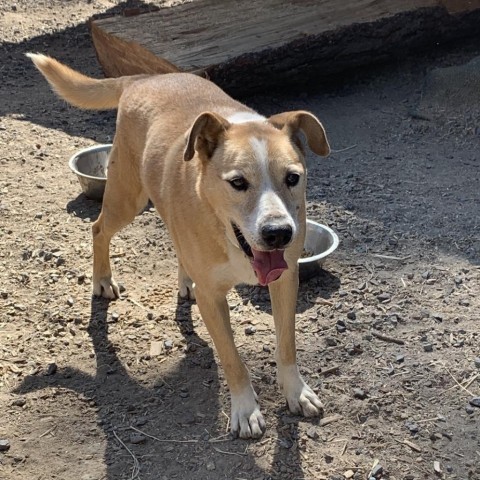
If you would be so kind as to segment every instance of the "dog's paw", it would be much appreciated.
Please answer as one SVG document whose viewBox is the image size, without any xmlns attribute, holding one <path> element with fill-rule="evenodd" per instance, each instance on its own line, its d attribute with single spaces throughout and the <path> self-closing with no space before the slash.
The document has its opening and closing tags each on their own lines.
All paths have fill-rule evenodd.
<svg viewBox="0 0 480 480">
<path fill-rule="evenodd" d="M 279 379 L 279 384 L 282 385 L 284 395 L 285 395 L 289 409 L 293 414 L 300 415 L 307 417 L 311 417 L 320 416 L 323 412 L 323 407 L 322 403 L 318 397 L 313 391 L 305 382 L 300 375 L 296 366 L 290 367 L 283 371 L 283 378 Z"/>
<path fill-rule="evenodd" d="M 185 284 L 179 285 L 179 291 L 178 293 L 180 298 L 188 300 L 195 300 L 195 294 L 192 282 L 191 283 L 191 280 L 189 285 Z"/>
<path fill-rule="evenodd" d="M 183 270 L 179 268 L 179 276 L 178 280 L 179 292 L 179 297 L 183 299 L 195 300 L 194 283 Z"/>
<path fill-rule="evenodd" d="M 260 438 L 265 431 L 266 427 L 265 421 L 261 412 L 253 390 L 250 386 L 249 389 L 240 395 L 232 395 L 231 400 L 231 406 L 232 410 L 231 417 L 231 431 L 234 436 L 238 436 L 242 438 Z"/>
<path fill-rule="evenodd" d="M 113 299 L 120 298 L 120 290 L 118 285 L 112 277 L 104 277 L 97 281 L 93 281 L 93 296 L 103 297 L 109 299 Z"/>
</svg>

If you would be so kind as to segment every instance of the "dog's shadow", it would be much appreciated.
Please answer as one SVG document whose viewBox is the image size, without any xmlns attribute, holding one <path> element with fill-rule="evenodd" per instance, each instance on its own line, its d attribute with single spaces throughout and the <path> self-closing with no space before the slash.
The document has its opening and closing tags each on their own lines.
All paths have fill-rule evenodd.
<svg viewBox="0 0 480 480">
<path fill-rule="evenodd" d="M 340 289 L 341 282 L 339 277 L 325 269 L 320 269 L 317 275 L 300 280 L 297 305 L 297 313 L 303 313 L 315 303 L 318 298 L 325 300 L 330 299 L 334 293 Z M 234 288 L 239 296 L 243 299 L 245 303 L 249 302 L 255 307 L 267 313 L 272 314 L 269 292 L 267 287 L 255 286 L 241 285 Z"/>
<path fill-rule="evenodd" d="M 92 297 L 89 324 L 87 330 L 93 344 L 96 366 L 95 374 L 91 375 L 73 367 L 58 368 L 56 374 L 48 376 L 36 374 L 27 376 L 14 393 L 24 394 L 48 388 L 59 387 L 74 391 L 96 408 L 98 426 L 104 431 L 106 442 L 104 461 L 107 471 L 103 478 L 110 480 L 122 478 L 132 467 L 132 458 L 126 452 L 126 447 L 138 458 L 148 458 L 148 472 L 162 472 L 163 478 L 177 478 L 180 470 L 185 475 L 207 480 L 214 478 L 207 465 L 208 458 L 215 460 L 228 479 L 239 475 L 243 478 L 284 478 L 275 474 L 280 465 L 288 465 L 289 472 L 295 472 L 295 478 L 303 478 L 302 463 L 296 446 L 298 426 L 296 416 L 289 420 L 290 430 L 286 432 L 282 419 L 288 411 L 283 407 L 276 413 L 278 420 L 278 440 L 275 446 L 271 465 L 259 465 L 254 454 L 246 453 L 248 441 L 236 440 L 228 444 L 221 443 L 222 453 L 218 453 L 217 444 L 208 440 L 219 437 L 225 440 L 225 431 L 220 429 L 223 416 L 223 407 L 220 401 L 220 388 L 217 369 L 212 350 L 194 331 L 191 312 L 192 303 L 179 300 L 176 307 L 176 319 L 187 346 L 178 365 L 163 376 L 156 377 L 156 381 L 148 387 L 148 381 L 135 379 L 121 361 L 117 352 L 123 347 L 113 344 L 107 334 L 113 318 L 109 313 L 109 301 Z M 156 438 L 147 437 L 145 443 L 137 446 L 131 439 L 133 434 L 138 434 L 135 428 Z M 156 368 L 153 361 L 147 368 Z M 226 456 L 225 451 L 237 452 Z M 119 455 L 119 451 L 124 451 L 125 455 Z"/>
</svg>

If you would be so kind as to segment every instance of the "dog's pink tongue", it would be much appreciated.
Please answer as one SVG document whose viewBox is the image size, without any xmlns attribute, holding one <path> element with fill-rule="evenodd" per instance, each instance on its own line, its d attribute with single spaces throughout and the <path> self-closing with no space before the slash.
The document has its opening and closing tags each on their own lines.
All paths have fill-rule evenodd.
<svg viewBox="0 0 480 480">
<path fill-rule="evenodd" d="M 255 272 L 260 285 L 265 286 L 278 279 L 281 275 L 288 267 L 284 257 L 284 250 L 275 250 L 266 252 L 252 249 L 252 252 L 254 257 L 252 263 L 253 268 Z"/>
</svg>

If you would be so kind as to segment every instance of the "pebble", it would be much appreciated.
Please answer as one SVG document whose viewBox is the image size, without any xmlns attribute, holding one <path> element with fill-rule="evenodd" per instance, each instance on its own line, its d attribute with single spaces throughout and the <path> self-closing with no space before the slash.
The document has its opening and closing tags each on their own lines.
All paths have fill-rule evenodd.
<svg viewBox="0 0 480 480">
<path fill-rule="evenodd" d="M 5 439 L 0 439 L 0 450 L 1 452 L 5 452 L 9 450 L 10 448 L 10 444 L 9 440 Z"/>
<path fill-rule="evenodd" d="M 480 397 L 473 397 L 469 402 L 471 406 L 475 407 L 480 408 Z"/>
<path fill-rule="evenodd" d="M 129 439 L 130 443 L 135 444 L 140 444 L 145 442 L 146 441 L 146 437 L 139 433 L 135 432 L 130 434 L 130 438 Z"/>
<path fill-rule="evenodd" d="M 371 477 L 377 478 L 379 476 L 383 474 L 383 466 L 379 464 L 378 464 L 372 469 L 371 473 Z"/>
<path fill-rule="evenodd" d="M 347 330 L 345 322 L 342 320 L 338 320 L 336 326 L 336 328 L 338 333 L 343 333 Z"/>
<path fill-rule="evenodd" d="M 475 408 L 474 408 L 470 405 L 466 405 L 465 408 L 466 413 L 469 415 L 471 415 L 475 413 Z"/>
<path fill-rule="evenodd" d="M 350 320 L 355 320 L 356 318 L 356 312 L 354 311 L 349 311 L 347 314 L 347 318 Z"/>
<path fill-rule="evenodd" d="M 432 352 L 433 350 L 433 345 L 431 343 L 427 343 L 423 345 L 423 348 L 425 352 Z"/>
<path fill-rule="evenodd" d="M 478 357 L 474 359 L 474 363 L 475 367 L 480 369 L 480 357 Z"/>
<path fill-rule="evenodd" d="M 418 433 L 419 429 L 419 428 L 418 424 L 415 423 L 410 421 L 406 421 L 404 425 L 409 430 L 411 434 L 415 434 Z"/>
<path fill-rule="evenodd" d="M 327 346 L 331 346 L 332 347 L 337 345 L 337 341 L 333 338 L 331 337 L 327 337 L 325 340 Z"/>
<path fill-rule="evenodd" d="M 14 400 L 13 399 L 12 406 L 23 407 L 26 403 L 26 399 L 24 398 L 18 398 Z"/>
<path fill-rule="evenodd" d="M 315 427 L 311 427 L 306 431 L 306 435 L 310 438 L 314 440 L 318 439 L 319 437 L 319 435 Z"/>
<path fill-rule="evenodd" d="M 354 388 L 353 393 L 354 398 L 360 399 L 362 400 L 366 398 L 367 396 L 366 392 L 363 389 L 359 388 Z"/>
<path fill-rule="evenodd" d="M 400 355 L 397 355 L 396 359 L 396 363 L 400 363 L 399 364 L 404 362 L 405 358 L 406 357 L 402 354 L 398 354 Z"/>
<path fill-rule="evenodd" d="M 55 374 L 57 371 L 57 367 L 56 363 L 50 363 L 49 365 L 48 363 L 47 369 L 45 373 L 46 376 L 50 376 Z"/>
<path fill-rule="evenodd" d="M 381 302 L 386 302 L 390 300 L 391 298 L 391 297 L 388 293 L 384 292 L 377 295 L 377 299 Z"/>
<path fill-rule="evenodd" d="M 173 341 L 169 339 L 168 339 L 164 341 L 164 346 L 166 350 L 171 350 L 173 347 Z"/>
<path fill-rule="evenodd" d="M 208 461 L 206 465 L 206 469 L 209 471 L 212 471 L 216 469 L 216 467 L 215 463 L 211 460 L 209 461 Z"/>
<path fill-rule="evenodd" d="M 67 300 L 67 305 L 71 307 L 74 305 L 74 301 L 72 297 L 69 297 Z"/>
<path fill-rule="evenodd" d="M 248 335 L 254 335 L 256 333 L 256 329 L 255 326 L 247 326 L 245 329 L 245 334 Z"/>
</svg>

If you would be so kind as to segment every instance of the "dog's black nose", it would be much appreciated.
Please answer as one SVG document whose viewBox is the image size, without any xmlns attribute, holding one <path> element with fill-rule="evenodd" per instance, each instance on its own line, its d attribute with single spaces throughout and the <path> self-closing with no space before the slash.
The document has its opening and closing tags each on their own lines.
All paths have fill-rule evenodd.
<svg viewBox="0 0 480 480">
<path fill-rule="evenodd" d="M 262 227 L 261 232 L 262 238 L 266 245 L 271 248 L 280 249 L 285 248 L 291 240 L 293 232 L 291 225 L 267 225 Z"/>
</svg>

